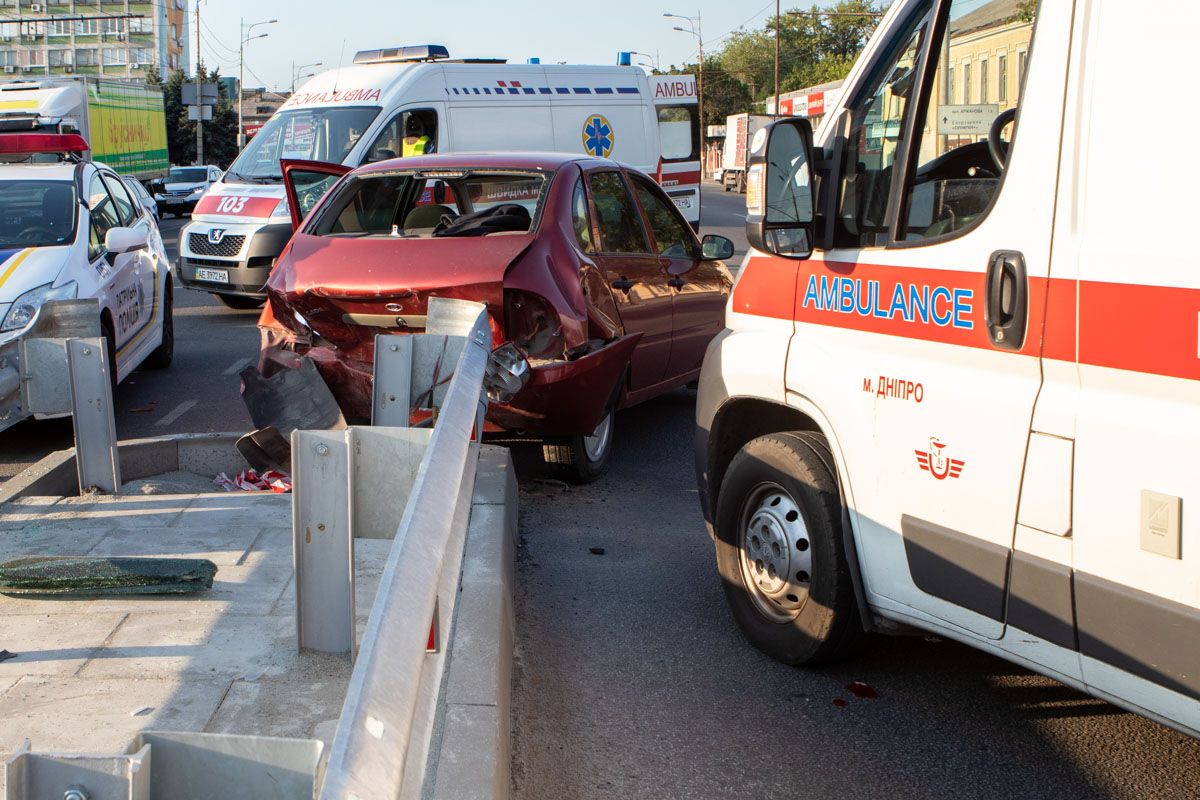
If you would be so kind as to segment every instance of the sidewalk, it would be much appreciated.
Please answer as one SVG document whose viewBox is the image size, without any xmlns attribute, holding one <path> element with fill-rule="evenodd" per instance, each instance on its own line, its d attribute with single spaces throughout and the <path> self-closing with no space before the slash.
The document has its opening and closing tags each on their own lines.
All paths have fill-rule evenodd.
<svg viewBox="0 0 1200 800">
<path fill-rule="evenodd" d="M 352 665 L 347 659 L 296 652 L 290 495 L 184 494 L 151 496 L 31 498 L 0 506 L 0 560 L 33 555 L 163 556 L 209 558 L 219 567 L 212 590 L 194 595 L 117 597 L 86 600 L 0 598 L 0 646 L 19 655 L 0 664 L 0 751 L 7 755 L 28 738 L 37 752 L 119 753 L 144 729 L 329 738 L 341 709 Z M 358 623 L 361 636 L 392 541 L 358 539 L 355 543 Z"/>
</svg>

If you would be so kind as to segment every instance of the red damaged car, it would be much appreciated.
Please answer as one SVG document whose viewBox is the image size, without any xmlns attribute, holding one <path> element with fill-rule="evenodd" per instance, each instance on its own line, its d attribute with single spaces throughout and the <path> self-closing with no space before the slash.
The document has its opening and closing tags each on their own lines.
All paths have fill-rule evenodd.
<svg viewBox="0 0 1200 800">
<path fill-rule="evenodd" d="M 528 380 L 514 396 L 489 405 L 488 429 L 528 433 L 546 438 L 548 459 L 569 465 L 575 478 L 588 481 L 600 475 L 611 450 L 614 411 L 688 383 L 698 376 L 707 344 L 721 329 L 732 278 L 721 260 L 733 256 L 733 243 L 721 236 L 706 236 L 701 243 L 662 189 L 646 175 L 608 160 L 559 154 L 444 155 L 412 157 L 370 164 L 351 171 L 339 165 L 284 161 L 283 168 L 296 229 L 266 284 L 269 304 L 263 315 L 265 368 L 294 365 L 298 354 L 312 358 L 348 419 L 370 417 L 374 336 L 380 333 L 422 332 L 430 296 L 471 299 L 488 305 L 494 347 L 528 363 Z"/>
</svg>

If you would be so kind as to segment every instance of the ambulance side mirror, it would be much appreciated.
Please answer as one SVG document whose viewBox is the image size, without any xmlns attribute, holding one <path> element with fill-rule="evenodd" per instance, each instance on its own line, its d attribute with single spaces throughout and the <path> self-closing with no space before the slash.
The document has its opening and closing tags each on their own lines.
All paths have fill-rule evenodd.
<svg viewBox="0 0 1200 800">
<path fill-rule="evenodd" d="M 747 172 L 747 207 L 746 230 L 749 243 L 754 249 L 789 258 L 804 259 L 812 256 L 815 218 L 814 163 L 811 125 L 806 118 L 780 119 L 760 130 L 753 136 Z"/>
</svg>

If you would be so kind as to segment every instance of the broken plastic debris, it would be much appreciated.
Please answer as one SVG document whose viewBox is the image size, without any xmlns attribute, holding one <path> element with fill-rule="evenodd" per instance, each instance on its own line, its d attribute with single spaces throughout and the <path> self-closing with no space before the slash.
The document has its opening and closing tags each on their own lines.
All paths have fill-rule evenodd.
<svg viewBox="0 0 1200 800">
<path fill-rule="evenodd" d="M 588 552 L 594 555 L 604 555 L 606 551 L 604 547 L 590 547 Z"/>
<path fill-rule="evenodd" d="M 137 717 L 142 716 L 146 716 L 154 711 L 154 707 L 144 706 L 131 712 L 130 716 Z"/>
<path fill-rule="evenodd" d="M 845 709 L 848 705 L 845 699 L 839 697 L 833 699 L 833 705 L 839 708 Z"/>
<path fill-rule="evenodd" d="M 260 474 L 252 468 L 238 473 L 234 478 L 230 478 L 223 472 L 218 474 L 214 479 L 214 483 L 229 492 L 241 492 L 270 491 L 276 493 L 287 493 L 292 491 L 292 482 L 289 474 L 279 470 L 269 470 Z"/>
<path fill-rule="evenodd" d="M 105 595 L 191 593 L 211 589 L 217 566 L 207 559 L 161 558 L 39 557 L 24 557 L 0 563 L 0 593 L 14 595 L 43 595 L 59 597 L 87 597 Z"/>
</svg>

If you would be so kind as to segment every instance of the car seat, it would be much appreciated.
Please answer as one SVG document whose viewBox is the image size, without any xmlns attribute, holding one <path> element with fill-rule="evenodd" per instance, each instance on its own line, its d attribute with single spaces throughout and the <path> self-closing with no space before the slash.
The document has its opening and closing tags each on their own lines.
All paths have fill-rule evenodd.
<svg viewBox="0 0 1200 800">
<path fill-rule="evenodd" d="M 442 220 L 443 216 L 448 215 L 452 218 L 457 216 L 453 209 L 441 204 L 426 204 L 414 207 L 405 217 L 403 225 L 404 230 L 419 229 L 434 229 Z"/>
</svg>

